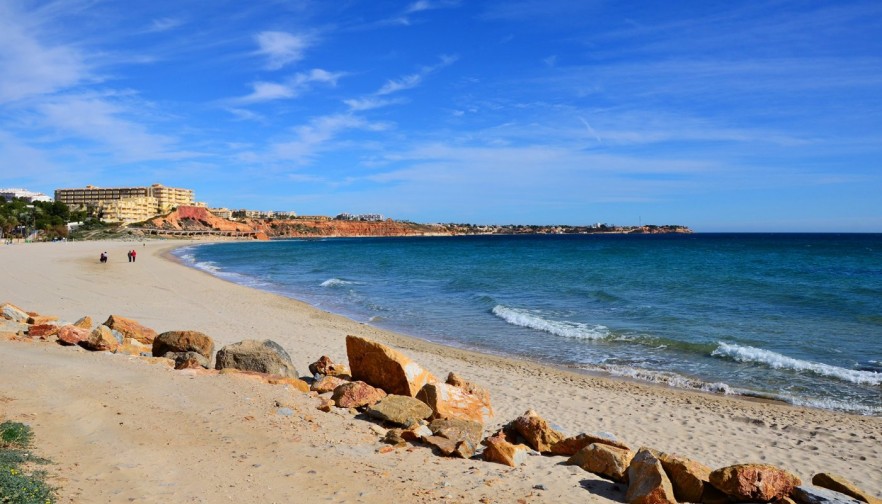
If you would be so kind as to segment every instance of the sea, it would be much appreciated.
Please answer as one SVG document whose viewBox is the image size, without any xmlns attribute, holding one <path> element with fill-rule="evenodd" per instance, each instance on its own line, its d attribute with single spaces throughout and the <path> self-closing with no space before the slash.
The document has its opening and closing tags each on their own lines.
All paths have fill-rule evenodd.
<svg viewBox="0 0 882 504">
<path fill-rule="evenodd" d="M 803 406 L 877 416 L 882 415 L 882 234 L 725 234 L 697 233 L 652 235 L 546 235 L 304 239 L 252 242 L 229 242 L 189 246 L 175 252 L 184 263 L 236 283 L 290 297 L 367 324 L 454 347 L 523 358 L 565 368 L 714 393 L 769 398 Z"/>
</svg>

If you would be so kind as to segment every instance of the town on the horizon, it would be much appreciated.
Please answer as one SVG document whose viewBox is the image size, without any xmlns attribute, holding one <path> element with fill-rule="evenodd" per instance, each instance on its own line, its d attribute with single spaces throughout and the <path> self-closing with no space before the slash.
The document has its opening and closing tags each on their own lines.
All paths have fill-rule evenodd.
<svg viewBox="0 0 882 504">
<path fill-rule="evenodd" d="M 187 206 L 201 209 L 218 219 L 226 221 L 251 222 L 253 231 L 261 227 L 261 232 L 236 231 L 251 236 L 258 235 L 270 237 L 324 234 L 381 235 L 387 236 L 420 234 L 425 235 L 500 234 L 575 234 L 616 233 L 621 234 L 692 233 L 688 227 L 680 225 L 656 225 L 620 226 L 603 223 L 594 223 L 586 225 L 469 224 L 465 223 L 419 224 L 404 220 L 396 221 L 377 213 L 363 214 L 341 213 L 333 217 L 317 215 L 299 215 L 294 211 L 275 211 L 213 207 L 195 200 L 195 190 L 169 187 L 157 183 L 147 186 L 117 187 L 108 188 L 89 185 L 82 188 L 55 189 L 53 198 L 43 193 L 18 188 L 0 189 L 0 198 L 5 201 L 20 200 L 28 202 L 61 202 L 73 212 L 78 212 L 102 223 L 137 228 L 152 232 L 210 232 L 209 230 L 175 229 L 167 221 L 157 225 L 156 219 Z M 329 226 L 319 224 L 332 221 L 347 223 L 393 223 L 401 225 L 393 229 L 387 226 L 383 229 L 335 227 L 329 231 Z M 276 221 L 310 221 L 311 225 L 280 226 Z M 192 218 L 205 227 L 215 229 L 216 224 L 207 224 L 206 218 Z"/>
</svg>

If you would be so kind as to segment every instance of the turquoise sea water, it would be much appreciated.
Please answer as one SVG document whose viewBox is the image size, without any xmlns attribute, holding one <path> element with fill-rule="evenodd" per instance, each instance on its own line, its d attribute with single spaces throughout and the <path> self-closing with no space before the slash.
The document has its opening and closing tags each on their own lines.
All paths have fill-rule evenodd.
<svg viewBox="0 0 882 504">
<path fill-rule="evenodd" d="M 560 365 L 713 392 L 771 397 L 802 405 L 874 415 L 882 415 L 882 235 L 724 234 L 643 235 L 514 236 L 297 240 L 201 245 L 178 250 L 184 262 L 231 281 L 289 296 L 363 322 L 445 344 L 499 354 L 514 355 Z"/>
</svg>

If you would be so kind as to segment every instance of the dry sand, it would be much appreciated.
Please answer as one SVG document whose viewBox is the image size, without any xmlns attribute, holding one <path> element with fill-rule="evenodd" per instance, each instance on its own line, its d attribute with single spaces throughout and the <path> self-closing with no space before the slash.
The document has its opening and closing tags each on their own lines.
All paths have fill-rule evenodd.
<svg viewBox="0 0 882 504">
<path fill-rule="evenodd" d="M 231 376 L 202 376 L 127 356 L 88 352 L 49 344 L 0 340 L 0 418 L 23 421 L 35 428 L 38 454 L 56 462 L 48 468 L 64 502 L 481 502 L 622 502 L 625 488 L 563 463 L 564 458 L 531 456 L 523 467 L 512 468 L 480 461 L 435 457 L 428 448 L 416 447 L 384 453 L 370 423 L 342 410 L 325 414 L 316 409 L 318 400 L 290 389 Z M 345 363 L 345 335 L 357 334 L 393 345 L 441 378 L 452 370 L 490 390 L 497 417 L 487 432 L 532 408 L 570 433 L 608 431 L 635 447 L 647 446 L 692 457 L 714 468 L 742 462 L 765 462 L 788 469 L 807 481 L 818 471 L 837 472 L 882 497 L 882 418 L 846 415 L 583 375 L 529 362 L 468 352 L 382 331 L 286 298 L 234 285 L 162 257 L 168 249 L 193 242 L 89 242 L 0 246 L 0 300 L 71 322 L 87 314 L 100 324 L 112 313 L 133 318 L 159 331 L 190 329 L 210 334 L 219 346 L 245 339 L 272 339 L 285 347 L 302 373 L 323 353 Z M 137 263 L 127 263 L 126 250 L 138 248 Z M 97 262 L 101 251 L 109 251 L 109 264 Z"/>
</svg>

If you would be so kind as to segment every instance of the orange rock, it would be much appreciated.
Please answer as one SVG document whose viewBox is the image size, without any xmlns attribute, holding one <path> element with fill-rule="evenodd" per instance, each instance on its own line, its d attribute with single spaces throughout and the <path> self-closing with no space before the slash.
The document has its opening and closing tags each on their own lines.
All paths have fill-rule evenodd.
<svg viewBox="0 0 882 504">
<path fill-rule="evenodd" d="M 28 329 L 28 335 L 33 338 L 38 337 L 44 339 L 49 336 L 57 334 L 60 328 L 54 324 L 41 324 L 39 325 L 31 325 Z"/>
<path fill-rule="evenodd" d="M 330 392 L 339 386 L 347 382 L 347 380 L 333 376 L 323 376 L 320 380 L 316 381 L 310 386 L 310 390 L 320 393 Z"/>
<path fill-rule="evenodd" d="M 528 446 L 517 444 L 513 444 L 506 436 L 504 432 L 500 431 L 494 435 L 483 440 L 482 442 L 485 446 L 483 453 L 483 457 L 485 461 L 497 463 L 514 467 L 522 464 L 526 461 L 528 450 Z"/>
<path fill-rule="evenodd" d="M 45 325 L 57 322 L 58 318 L 59 317 L 53 316 L 32 315 L 28 317 L 27 322 L 30 325 Z"/>
<path fill-rule="evenodd" d="M 568 459 L 567 464 L 576 465 L 589 472 L 600 475 L 621 483 L 627 483 L 627 470 L 634 455 L 632 451 L 603 444 L 591 444 L 584 448 Z"/>
<path fill-rule="evenodd" d="M 211 337 L 198 331 L 186 330 L 184 331 L 168 331 L 156 336 L 152 344 L 152 354 L 157 357 L 161 357 L 170 352 L 187 352 L 192 351 L 198 353 L 207 359 L 210 363 L 214 350 L 214 343 Z"/>
<path fill-rule="evenodd" d="M 550 453 L 557 455 L 571 456 L 590 444 L 596 443 L 609 445 L 627 450 L 631 448 L 625 443 L 612 438 L 586 433 L 582 433 L 577 435 L 566 438 L 552 445 Z"/>
<path fill-rule="evenodd" d="M 87 316 L 84 316 L 71 325 L 82 328 L 91 330 L 93 323 L 91 317 Z"/>
<path fill-rule="evenodd" d="M 660 453 L 658 457 L 664 469 L 671 481 L 676 499 L 681 502 L 700 502 L 706 486 L 710 486 L 709 479 L 711 469 L 703 464 L 687 458 L 672 454 Z"/>
<path fill-rule="evenodd" d="M 88 334 L 90 335 L 84 340 L 79 343 L 82 347 L 92 351 L 104 351 L 115 352 L 119 346 L 119 342 L 113 334 L 110 328 L 105 325 L 100 325 Z"/>
<path fill-rule="evenodd" d="M 126 338 L 132 338 L 142 343 L 151 344 L 157 335 L 156 331 L 150 328 L 144 326 L 134 320 L 116 315 L 110 315 L 104 325 L 123 334 Z"/>
<path fill-rule="evenodd" d="M 382 389 L 389 394 L 405 395 L 415 397 L 425 384 L 437 382 L 436 378 L 418 364 L 397 351 L 379 343 L 360 337 L 349 335 L 346 338 L 347 353 L 353 378 Z"/>
<path fill-rule="evenodd" d="M 631 461 L 628 470 L 628 478 L 629 484 L 626 494 L 625 499 L 628 504 L 677 504 L 673 488 L 671 483 L 659 459 L 655 457 L 651 451 L 642 448 Z M 690 502 L 700 502 L 695 500 Z"/>
<path fill-rule="evenodd" d="M 351 373 L 348 367 L 343 364 L 335 363 L 327 356 L 321 356 L 318 361 L 313 363 L 308 366 L 310 372 L 312 376 L 319 375 L 345 377 L 351 377 Z"/>
<path fill-rule="evenodd" d="M 310 391 L 310 386 L 304 381 L 298 378 L 287 377 L 277 376 L 270 376 L 267 380 L 268 383 L 273 384 L 279 384 L 288 385 L 297 390 L 301 392 L 306 393 Z"/>
<path fill-rule="evenodd" d="M 90 330 L 70 325 L 60 327 L 57 334 L 61 345 L 77 345 L 88 338 L 90 334 Z"/>
<path fill-rule="evenodd" d="M 777 467 L 765 464 L 739 464 L 718 469 L 710 473 L 709 480 L 712 485 L 736 501 L 767 502 L 789 495 L 793 488 L 801 484 L 801 480 L 795 475 Z"/>
<path fill-rule="evenodd" d="M 386 393 L 381 389 L 372 386 L 362 381 L 344 383 L 335 389 L 331 398 L 337 406 L 343 408 L 357 408 L 374 404 L 386 396 Z"/>
<path fill-rule="evenodd" d="M 549 453 L 552 446 L 560 442 L 564 439 L 564 435 L 551 427 L 547 421 L 543 418 L 534 410 L 528 410 L 525 414 L 517 418 L 505 427 L 506 430 L 515 432 L 523 438 L 530 447 L 542 453 Z"/>
<path fill-rule="evenodd" d="M 419 392 L 416 397 L 428 405 L 433 411 L 433 418 L 441 418 L 446 419 L 455 418 L 473 421 L 483 424 L 487 423 L 493 416 L 492 408 L 488 402 L 484 402 L 484 398 L 479 395 L 472 395 L 462 388 L 444 383 L 427 383 Z"/>
</svg>

